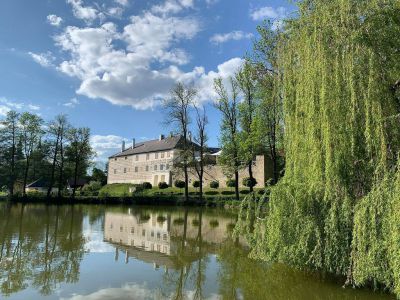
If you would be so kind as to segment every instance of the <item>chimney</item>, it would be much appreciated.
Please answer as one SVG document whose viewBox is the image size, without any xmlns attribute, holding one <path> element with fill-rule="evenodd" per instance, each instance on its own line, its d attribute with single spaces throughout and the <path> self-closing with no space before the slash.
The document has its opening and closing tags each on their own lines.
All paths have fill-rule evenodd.
<svg viewBox="0 0 400 300">
<path fill-rule="evenodd" d="M 165 139 L 165 136 L 162 134 L 160 134 L 159 139 L 160 141 Z"/>
<path fill-rule="evenodd" d="M 135 147 L 135 138 L 133 138 L 132 141 L 132 149 L 136 148 Z"/>
<path fill-rule="evenodd" d="M 122 152 L 125 151 L 125 141 L 122 141 Z"/>
</svg>

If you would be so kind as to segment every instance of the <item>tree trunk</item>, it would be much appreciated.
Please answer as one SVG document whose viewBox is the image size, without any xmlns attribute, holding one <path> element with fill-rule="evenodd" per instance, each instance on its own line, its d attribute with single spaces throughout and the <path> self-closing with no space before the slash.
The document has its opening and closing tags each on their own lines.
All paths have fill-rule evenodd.
<svg viewBox="0 0 400 300">
<path fill-rule="evenodd" d="M 63 140 L 61 136 L 60 143 L 60 158 L 59 175 L 58 193 L 58 197 L 60 197 L 62 196 L 61 191 L 62 191 L 63 177 L 64 161 L 63 144 Z"/>
<path fill-rule="evenodd" d="M 15 137 L 15 126 L 13 126 L 12 138 L 12 142 L 11 159 L 11 171 L 10 193 L 10 197 L 13 197 L 14 193 L 15 175 L 15 157 L 16 147 L 15 142 L 16 144 Z"/>
<path fill-rule="evenodd" d="M 189 181 L 188 183 L 189 178 L 188 173 L 188 169 L 186 161 L 185 162 L 184 168 L 185 184 L 185 202 L 188 202 L 189 198 L 189 188 L 188 190 Z"/>
<path fill-rule="evenodd" d="M 59 136 L 57 136 L 54 153 L 52 165 L 50 180 L 48 189 L 47 193 L 47 197 L 49 198 L 51 194 L 51 193 L 54 183 L 55 170 L 57 157 L 59 141 Z"/>
<path fill-rule="evenodd" d="M 26 196 L 26 188 L 28 175 L 30 163 L 30 159 L 28 157 L 26 160 L 26 165 L 24 174 L 23 187 L 23 196 Z"/>
<path fill-rule="evenodd" d="M 254 190 L 254 188 L 252 184 L 254 180 L 253 174 L 252 165 L 253 162 L 251 161 L 248 166 L 248 170 L 249 176 L 251 182 L 250 187 L 250 192 L 252 193 Z"/>
<path fill-rule="evenodd" d="M 235 174 L 235 196 L 237 201 L 239 201 L 239 173 L 236 169 L 234 176 Z"/>
</svg>

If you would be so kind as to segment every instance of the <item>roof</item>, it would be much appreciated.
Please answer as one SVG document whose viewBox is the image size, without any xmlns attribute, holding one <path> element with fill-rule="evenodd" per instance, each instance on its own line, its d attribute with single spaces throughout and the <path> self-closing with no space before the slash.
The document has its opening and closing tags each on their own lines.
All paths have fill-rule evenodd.
<svg viewBox="0 0 400 300">
<path fill-rule="evenodd" d="M 31 183 L 26 186 L 28 188 L 47 188 L 49 185 L 47 181 L 48 180 L 46 180 L 42 178 L 39 179 Z"/>
<path fill-rule="evenodd" d="M 140 154 L 153 152 L 164 151 L 182 148 L 183 144 L 183 137 L 179 135 L 175 136 L 170 136 L 163 139 L 159 139 L 136 143 L 134 148 L 130 147 L 123 151 L 109 157 L 110 158 Z"/>
</svg>

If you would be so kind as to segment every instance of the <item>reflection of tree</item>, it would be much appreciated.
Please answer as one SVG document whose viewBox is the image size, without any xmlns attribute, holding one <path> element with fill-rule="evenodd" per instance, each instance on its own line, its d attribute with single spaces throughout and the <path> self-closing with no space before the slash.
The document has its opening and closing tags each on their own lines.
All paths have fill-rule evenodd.
<svg viewBox="0 0 400 300">
<path fill-rule="evenodd" d="M 41 294 L 46 295 L 50 294 L 59 282 L 74 282 L 78 280 L 79 274 L 79 267 L 84 251 L 84 240 L 82 236 L 82 223 L 83 215 L 79 208 L 71 206 L 46 206 L 24 205 L 16 205 L 7 207 L 0 207 L 0 213 L 2 217 L 0 236 L 1 249 L 0 256 L 0 270 L 1 294 L 8 295 L 23 290 L 30 284 L 37 288 Z"/>
</svg>

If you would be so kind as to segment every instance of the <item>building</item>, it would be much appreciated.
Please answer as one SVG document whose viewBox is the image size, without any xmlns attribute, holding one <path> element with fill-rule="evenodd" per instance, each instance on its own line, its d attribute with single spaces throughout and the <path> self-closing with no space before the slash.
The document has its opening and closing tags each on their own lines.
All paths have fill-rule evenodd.
<svg viewBox="0 0 400 300">
<path fill-rule="evenodd" d="M 42 179 L 39 179 L 27 185 L 25 188 L 26 193 L 35 192 L 44 193 L 42 194 L 47 194 L 49 186 L 48 182 L 46 180 Z M 58 193 L 58 188 L 54 187 L 53 187 L 50 193 L 54 195 Z"/>
<path fill-rule="evenodd" d="M 180 156 L 182 152 L 184 141 L 182 136 L 173 136 L 165 137 L 161 134 L 159 139 L 137 143 L 133 139 L 131 147 L 125 149 L 125 142 L 123 142 L 121 152 L 109 157 L 108 166 L 108 184 L 119 183 L 124 183 L 139 184 L 145 182 L 150 182 L 153 186 L 157 186 L 161 182 L 165 182 L 171 186 L 176 179 L 183 179 L 183 172 L 176 167 L 180 160 Z M 205 168 L 204 173 L 204 186 L 208 186 L 211 181 L 218 181 L 221 187 L 226 187 L 227 177 L 223 169 L 218 163 L 218 156 L 221 150 L 217 148 L 209 148 L 207 161 L 209 162 Z M 254 176 L 257 181 L 257 187 L 264 187 L 267 178 L 270 178 L 270 171 L 267 167 L 264 156 L 257 156 L 253 163 L 253 170 Z M 194 170 L 193 170 L 189 170 L 189 184 L 198 179 Z M 246 168 L 239 172 L 240 180 L 240 185 L 242 178 L 248 177 Z M 199 147 L 192 143 L 192 147 Z"/>
</svg>

